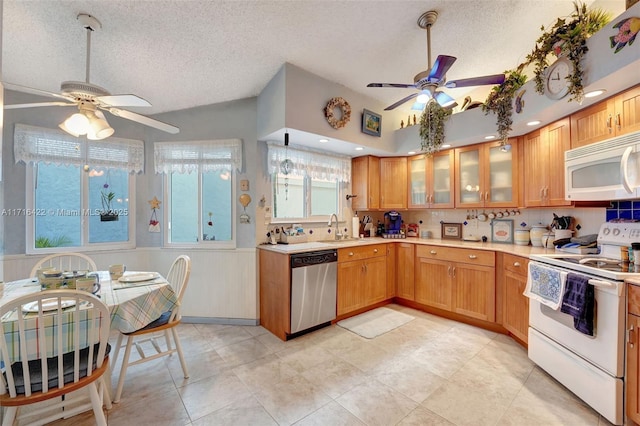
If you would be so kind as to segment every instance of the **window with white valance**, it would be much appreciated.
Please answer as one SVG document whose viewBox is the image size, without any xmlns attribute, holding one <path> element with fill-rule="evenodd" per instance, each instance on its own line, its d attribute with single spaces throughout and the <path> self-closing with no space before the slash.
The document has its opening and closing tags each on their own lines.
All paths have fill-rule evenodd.
<svg viewBox="0 0 640 426">
<path fill-rule="evenodd" d="M 235 175 L 242 167 L 243 152 L 241 139 L 188 141 L 174 142 L 154 142 L 155 172 L 164 174 L 168 197 L 164 205 L 164 210 L 167 219 L 164 225 L 165 246 L 203 246 L 221 248 L 235 248 Z"/>
<path fill-rule="evenodd" d="M 26 200 L 24 212 L 26 216 L 26 243 L 27 253 L 38 253 L 85 250 L 125 249 L 135 247 L 135 182 L 136 174 L 144 171 L 144 141 L 118 138 L 113 138 L 97 141 L 74 137 L 60 130 L 17 124 L 14 130 L 14 154 L 16 163 L 26 163 Z"/>
<path fill-rule="evenodd" d="M 77 138 L 57 129 L 44 128 L 20 124 L 16 124 L 14 131 L 14 152 L 15 162 L 33 163 L 42 162 L 47 164 L 84 166 L 86 164 L 97 167 L 120 169 L 136 173 L 144 171 L 144 141 L 110 137 L 108 139 L 96 141 Z"/>
<path fill-rule="evenodd" d="M 184 173 L 199 172 L 203 173 L 221 170 L 242 170 L 242 141 L 238 139 L 228 139 L 224 140 L 213 140 L 178 142 L 154 142 L 155 173 Z"/>
<path fill-rule="evenodd" d="M 268 142 L 268 160 L 269 174 L 280 173 L 280 165 L 286 158 L 293 162 L 293 167 L 289 175 L 331 181 L 336 180 L 341 183 L 346 183 L 350 182 L 351 176 L 351 157 L 344 156 L 290 146 L 286 147 L 280 144 Z"/>
</svg>

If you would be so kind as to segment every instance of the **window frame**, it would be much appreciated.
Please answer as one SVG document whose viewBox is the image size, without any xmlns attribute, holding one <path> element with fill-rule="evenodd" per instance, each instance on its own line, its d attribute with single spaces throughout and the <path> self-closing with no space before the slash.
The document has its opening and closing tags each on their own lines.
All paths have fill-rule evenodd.
<svg viewBox="0 0 640 426">
<path fill-rule="evenodd" d="M 202 189 L 203 183 L 202 179 L 203 173 L 199 171 L 194 171 L 198 176 L 198 204 L 197 208 L 198 214 L 198 224 L 199 236 L 198 241 L 192 243 L 180 242 L 177 243 L 169 241 L 171 224 L 171 190 L 170 177 L 172 173 L 179 173 L 181 172 L 164 173 L 163 180 L 163 192 L 166 202 L 163 208 L 163 215 L 166 219 L 163 228 L 163 247 L 168 248 L 210 249 L 237 249 L 237 221 L 235 220 L 237 210 L 236 201 L 236 183 L 237 173 L 233 168 L 229 170 L 231 183 L 231 220 L 232 226 L 231 235 L 231 239 L 226 241 L 218 240 L 201 240 L 204 219 L 202 209 Z"/>
<path fill-rule="evenodd" d="M 26 254 L 47 254 L 63 252 L 113 250 L 134 249 L 136 246 L 136 228 L 135 224 L 136 220 L 136 173 L 129 172 L 129 186 L 128 233 L 129 237 L 128 241 L 116 242 L 89 243 L 89 222 L 86 216 L 81 215 L 81 244 L 76 246 L 62 247 L 40 248 L 35 248 L 35 215 L 26 215 L 25 223 L 26 245 Z M 34 211 L 36 193 L 35 188 L 36 176 L 38 163 L 30 162 L 26 166 L 26 176 L 25 183 L 26 195 L 25 202 L 26 212 Z M 89 178 L 89 174 L 81 173 L 80 185 L 81 197 L 81 209 L 89 210 L 89 195 L 88 182 Z"/>
</svg>

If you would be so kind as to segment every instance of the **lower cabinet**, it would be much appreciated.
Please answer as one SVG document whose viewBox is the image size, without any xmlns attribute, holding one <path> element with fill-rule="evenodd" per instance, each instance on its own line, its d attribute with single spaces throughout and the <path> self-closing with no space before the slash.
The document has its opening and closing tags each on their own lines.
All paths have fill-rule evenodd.
<svg viewBox="0 0 640 426">
<path fill-rule="evenodd" d="M 338 250 L 337 309 L 338 316 L 350 313 L 387 299 L 387 273 L 386 260 L 387 250 L 385 244 L 376 244 L 367 246 L 343 248 Z"/>
<path fill-rule="evenodd" d="M 425 245 L 416 247 L 415 290 L 415 302 L 486 321 L 495 321 L 495 255 L 493 251 L 455 248 Z"/>
<path fill-rule="evenodd" d="M 415 254 L 415 244 L 411 243 L 395 243 L 396 253 L 396 295 L 397 297 L 413 301 L 415 298 L 414 260 Z"/>
<path fill-rule="evenodd" d="M 503 302 L 503 326 L 514 336 L 526 344 L 528 340 L 529 299 L 523 295 L 526 286 L 529 260 L 524 257 L 506 254 L 502 254 L 504 267 L 502 274 Z"/>
<path fill-rule="evenodd" d="M 640 318 L 640 286 L 627 285 L 628 291 L 627 339 L 625 384 L 626 390 L 626 414 L 628 418 L 637 424 L 640 424 L 640 344 L 639 338 Z"/>
</svg>

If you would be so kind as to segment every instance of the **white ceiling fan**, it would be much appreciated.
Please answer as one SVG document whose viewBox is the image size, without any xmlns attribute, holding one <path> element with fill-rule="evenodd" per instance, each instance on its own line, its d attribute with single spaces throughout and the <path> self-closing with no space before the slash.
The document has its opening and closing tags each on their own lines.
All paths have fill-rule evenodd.
<svg viewBox="0 0 640 426">
<path fill-rule="evenodd" d="M 144 99 L 132 94 L 111 95 L 107 90 L 90 82 L 90 61 L 91 33 L 102 28 L 101 23 L 92 15 L 82 13 L 76 16 L 87 32 L 86 71 L 86 81 L 65 81 L 61 83 L 61 93 L 56 93 L 10 83 L 3 83 L 6 89 L 37 95 L 62 99 L 58 101 L 5 105 L 4 109 L 12 109 L 53 106 L 77 106 L 78 112 L 73 114 L 60 124 L 60 128 L 76 137 L 86 134 L 88 139 L 96 140 L 105 138 L 112 135 L 114 131 L 107 122 L 102 109 L 116 116 L 127 119 L 173 134 L 179 133 L 179 128 L 152 118 L 120 108 L 121 107 L 151 107 L 150 103 Z"/>
</svg>

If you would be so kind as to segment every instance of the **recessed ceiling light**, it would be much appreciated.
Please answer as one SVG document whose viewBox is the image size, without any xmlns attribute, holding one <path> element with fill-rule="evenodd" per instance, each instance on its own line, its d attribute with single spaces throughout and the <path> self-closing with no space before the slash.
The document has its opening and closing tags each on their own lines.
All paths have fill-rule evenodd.
<svg viewBox="0 0 640 426">
<path fill-rule="evenodd" d="M 494 135 L 487 135 L 489 136 L 485 136 L 484 139 L 487 140 L 491 140 L 496 138 L 496 136 Z"/>
<path fill-rule="evenodd" d="M 585 99 L 586 98 L 590 98 L 599 96 L 605 93 L 607 91 L 604 89 L 598 89 L 591 91 L 584 94 Z"/>
<path fill-rule="evenodd" d="M 451 146 L 451 144 L 444 144 L 440 147 L 443 148 L 450 148 Z"/>
<path fill-rule="evenodd" d="M 408 155 L 413 155 L 417 152 L 413 151 L 410 151 L 409 150 Z"/>
<path fill-rule="evenodd" d="M 321 143 L 325 143 L 329 142 L 329 139 L 319 139 L 320 144 Z"/>
<path fill-rule="evenodd" d="M 360 151 L 361 151 L 365 148 L 361 147 L 356 147 L 355 150 Z"/>
<path fill-rule="evenodd" d="M 537 125 L 541 123 L 541 121 L 537 120 L 532 120 L 534 121 L 527 122 L 528 127 L 529 126 L 533 126 Z"/>
</svg>

